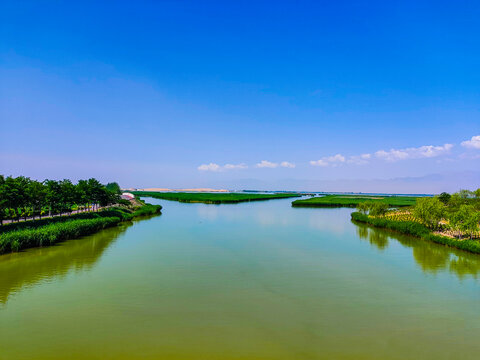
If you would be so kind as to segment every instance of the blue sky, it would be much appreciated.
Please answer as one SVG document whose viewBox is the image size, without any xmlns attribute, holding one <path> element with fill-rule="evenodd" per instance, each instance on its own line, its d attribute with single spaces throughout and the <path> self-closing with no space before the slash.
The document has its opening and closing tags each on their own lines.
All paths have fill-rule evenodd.
<svg viewBox="0 0 480 360">
<path fill-rule="evenodd" d="M 299 188 L 308 184 L 309 190 L 350 190 L 334 187 L 337 179 L 373 181 L 405 177 L 414 178 L 440 173 L 461 173 L 480 170 L 480 121 L 480 3 L 472 1 L 444 2 L 440 1 L 364 2 L 350 1 L 250 2 L 176 1 L 134 2 L 0 1 L 0 173 L 43 178 L 84 178 L 94 176 L 104 181 L 116 180 L 124 187 L 230 187 Z M 392 184 L 382 184 L 382 191 L 425 191 L 423 186 Z M 448 189 L 456 187 L 454 181 L 448 180 Z M 351 190 L 373 190 L 368 186 Z"/>
</svg>

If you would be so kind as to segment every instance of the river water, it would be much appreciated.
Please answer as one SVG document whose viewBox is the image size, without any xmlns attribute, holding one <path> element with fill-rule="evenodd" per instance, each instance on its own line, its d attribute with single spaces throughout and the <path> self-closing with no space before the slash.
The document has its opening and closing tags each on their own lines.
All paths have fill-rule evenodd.
<svg viewBox="0 0 480 360">
<path fill-rule="evenodd" d="M 66 242 L 50 248 L 36 249 L 0 257 L 0 359 L 269 359 L 477 359 L 480 355 L 480 256 L 361 225 L 350 222 L 350 209 L 331 209 L 291 208 L 289 199 L 226 205 L 187 204 L 149 199 L 164 206 L 162 215 L 108 229 L 92 236 Z"/>
</svg>

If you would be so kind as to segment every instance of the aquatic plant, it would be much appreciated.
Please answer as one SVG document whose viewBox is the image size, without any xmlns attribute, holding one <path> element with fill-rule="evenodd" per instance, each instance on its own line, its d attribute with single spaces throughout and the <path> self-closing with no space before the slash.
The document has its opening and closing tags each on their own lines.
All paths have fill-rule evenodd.
<svg viewBox="0 0 480 360">
<path fill-rule="evenodd" d="M 242 193 L 192 193 L 180 192 L 176 193 L 172 192 L 167 193 L 135 191 L 133 194 L 137 196 L 147 197 L 151 197 L 159 199 L 171 200 L 188 203 L 204 203 L 211 204 L 234 203 L 256 201 L 285 198 L 298 197 L 301 195 L 294 193 L 258 194 Z"/>
</svg>

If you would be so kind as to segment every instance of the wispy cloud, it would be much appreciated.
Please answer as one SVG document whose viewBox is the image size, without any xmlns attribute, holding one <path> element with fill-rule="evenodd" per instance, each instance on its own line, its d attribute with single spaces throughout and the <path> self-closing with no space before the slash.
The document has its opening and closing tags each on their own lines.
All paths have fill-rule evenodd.
<svg viewBox="0 0 480 360">
<path fill-rule="evenodd" d="M 262 160 L 261 162 L 256 164 L 255 167 L 260 168 L 275 168 L 280 164 L 272 162 L 266 160 Z"/>
<path fill-rule="evenodd" d="M 437 157 L 443 155 L 448 154 L 453 147 L 453 144 L 445 144 L 442 146 L 436 146 L 428 145 L 414 148 L 396 149 L 390 149 L 389 151 L 381 150 L 378 151 L 374 154 L 377 158 L 391 162 L 402 160 L 413 159 L 430 158 Z"/>
<path fill-rule="evenodd" d="M 463 147 L 475 149 L 480 149 L 480 135 L 476 136 L 471 136 L 473 137 L 469 140 L 463 141 L 461 144 Z"/>
<path fill-rule="evenodd" d="M 352 156 L 351 155 L 347 161 L 348 163 L 352 163 L 358 165 L 363 165 L 368 163 L 372 156 L 372 155 L 367 153 L 365 154 L 358 155 Z"/>
<path fill-rule="evenodd" d="M 226 170 L 243 169 L 245 169 L 249 167 L 245 164 L 241 163 L 242 164 L 226 164 L 222 166 L 215 163 L 210 163 L 208 164 L 204 164 L 200 165 L 197 169 L 200 171 L 207 171 L 218 172 Z"/>
<path fill-rule="evenodd" d="M 287 162 L 288 161 L 284 161 L 280 163 L 281 168 L 282 167 L 289 168 L 294 168 L 297 166 L 293 163 Z"/>
<path fill-rule="evenodd" d="M 336 166 L 340 164 L 345 162 L 346 160 L 344 156 L 340 154 L 336 154 L 336 155 L 328 157 L 324 157 L 318 160 L 310 161 L 310 164 L 314 166 L 320 166 L 324 167 L 329 166 Z"/>
<path fill-rule="evenodd" d="M 296 166 L 295 164 L 287 161 L 283 161 L 279 163 L 275 162 L 271 162 L 266 160 L 262 160 L 262 161 L 256 164 L 255 167 L 258 168 L 275 168 L 279 167 L 290 168 L 295 168 Z"/>
<path fill-rule="evenodd" d="M 235 169 L 246 169 L 249 167 L 246 164 L 242 163 L 240 164 L 228 164 L 224 165 L 224 169 L 228 170 Z"/>
</svg>

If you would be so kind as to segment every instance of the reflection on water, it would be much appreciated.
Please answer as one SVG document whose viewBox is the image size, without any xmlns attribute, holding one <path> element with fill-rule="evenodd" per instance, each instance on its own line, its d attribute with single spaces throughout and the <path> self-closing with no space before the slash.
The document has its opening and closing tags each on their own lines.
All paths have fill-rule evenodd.
<svg viewBox="0 0 480 360">
<path fill-rule="evenodd" d="M 398 241 L 402 246 L 412 249 L 412 254 L 415 261 L 421 268 L 424 272 L 433 273 L 437 273 L 441 271 L 447 270 L 461 278 L 470 275 L 476 278 L 480 271 L 480 256 L 456 249 L 417 238 L 396 233 L 388 230 L 375 228 L 365 224 L 355 222 L 357 234 L 360 239 L 368 240 L 371 245 L 383 251 L 389 246 L 389 239 Z"/>
<path fill-rule="evenodd" d="M 0 325 L 0 359 L 76 360 L 85 359 L 167 359 L 171 360 L 202 359 L 216 360 L 235 359 L 307 360 L 318 359 L 350 360 L 355 359 L 477 359 L 480 351 L 480 305 L 478 301 L 478 274 L 480 257 L 404 236 L 350 223 L 351 209 L 323 209 L 291 208 L 291 199 L 233 205 L 183 204 L 158 200 L 148 200 L 163 205 L 165 210 L 162 216 L 138 222 L 123 233 L 125 228 L 113 228 L 97 234 L 51 248 L 37 249 L 0 258 Z"/>
<path fill-rule="evenodd" d="M 25 287 L 31 286 L 37 283 L 49 281 L 52 278 L 61 278 L 71 271 L 89 271 L 99 259 L 104 252 L 112 243 L 132 223 L 123 223 L 118 226 L 106 229 L 96 234 L 79 239 L 67 241 L 58 245 L 49 247 L 30 249 L 23 252 L 4 255 L 0 257 L 0 303 L 6 303 L 10 295 L 20 290 Z"/>
</svg>

